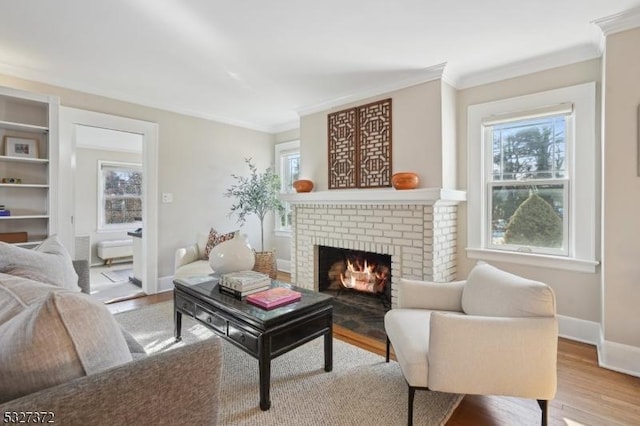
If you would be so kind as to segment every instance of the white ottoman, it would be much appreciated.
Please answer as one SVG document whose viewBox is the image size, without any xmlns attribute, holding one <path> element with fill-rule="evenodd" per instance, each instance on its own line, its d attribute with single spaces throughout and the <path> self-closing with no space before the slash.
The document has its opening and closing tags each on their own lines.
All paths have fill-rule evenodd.
<svg viewBox="0 0 640 426">
<path fill-rule="evenodd" d="M 119 240 L 105 240 L 97 243 L 97 252 L 98 256 L 105 261 L 105 265 L 110 265 L 113 261 L 116 258 L 133 256 L 133 239 L 121 239 Z"/>
</svg>

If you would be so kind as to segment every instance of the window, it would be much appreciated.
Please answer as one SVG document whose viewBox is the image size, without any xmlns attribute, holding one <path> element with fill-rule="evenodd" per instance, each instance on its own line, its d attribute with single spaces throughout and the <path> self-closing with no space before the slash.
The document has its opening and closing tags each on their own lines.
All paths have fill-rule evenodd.
<svg viewBox="0 0 640 426">
<path fill-rule="evenodd" d="M 99 217 L 99 230 L 127 229 L 141 226 L 142 208 L 142 164 L 130 163 L 122 163 L 99 161 L 99 203 L 98 207 Z"/>
<path fill-rule="evenodd" d="M 290 193 L 295 192 L 293 186 L 293 182 L 299 179 L 300 162 L 299 141 L 292 141 L 284 143 L 277 144 L 275 150 L 276 152 L 275 157 L 278 164 L 279 175 L 281 182 L 281 193 Z M 291 231 L 291 205 L 285 202 L 285 212 L 280 217 L 276 219 L 276 232 L 287 233 Z"/>
<path fill-rule="evenodd" d="M 597 230 L 597 157 L 595 131 L 595 84 L 588 84 L 489 103 L 470 106 L 468 118 L 469 152 L 468 217 L 468 255 L 472 258 L 548 266 L 581 271 L 594 271 L 597 264 L 595 243 Z"/>
<path fill-rule="evenodd" d="M 484 157 L 491 163 L 487 169 L 492 171 L 487 175 L 488 243 L 489 248 L 537 253 L 568 255 L 568 217 L 565 213 L 571 203 L 568 197 L 570 183 L 566 172 L 569 167 L 566 151 L 567 143 L 571 144 L 571 135 L 566 129 L 571 128 L 572 108 L 570 103 L 562 114 L 551 113 L 538 118 L 511 119 L 484 123 L 485 139 L 491 154 Z"/>
</svg>

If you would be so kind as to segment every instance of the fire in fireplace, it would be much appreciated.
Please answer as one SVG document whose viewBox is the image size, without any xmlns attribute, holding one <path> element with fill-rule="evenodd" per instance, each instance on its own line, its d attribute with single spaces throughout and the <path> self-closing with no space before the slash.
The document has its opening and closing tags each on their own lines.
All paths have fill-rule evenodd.
<svg viewBox="0 0 640 426">
<path fill-rule="evenodd" d="M 319 291 L 334 290 L 340 291 L 349 290 L 381 296 L 390 301 L 391 263 L 391 256 L 382 254 L 323 246 L 318 246 L 319 259 L 318 264 Z"/>
</svg>

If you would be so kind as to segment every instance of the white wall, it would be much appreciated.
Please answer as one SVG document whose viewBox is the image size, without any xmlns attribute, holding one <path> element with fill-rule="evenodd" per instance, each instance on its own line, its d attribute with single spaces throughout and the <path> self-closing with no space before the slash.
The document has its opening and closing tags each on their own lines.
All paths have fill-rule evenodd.
<svg viewBox="0 0 640 426">
<path fill-rule="evenodd" d="M 300 122 L 301 158 L 301 175 L 314 181 L 315 190 L 328 190 L 328 148 L 327 117 L 329 113 L 392 97 L 392 172 L 412 171 L 419 174 L 421 188 L 430 187 L 443 187 L 442 118 L 441 80 L 436 80 L 337 107 L 332 109 L 303 116 Z M 455 168 L 455 163 L 450 166 Z"/>
<path fill-rule="evenodd" d="M 31 81 L 0 75 L 0 85 L 35 92 L 60 96 L 61 105 L 143 120 L 157 123 L 159 128 L 158 155 L 158 193 L 173 192 L 173 204 L 158 203 L 158 277 L 172 276 L 174 252 L 177 248 L 195 242 L 197 232 L 207 232 L 211 225 L 222 231 L 238 228 L 235 219 L 227 217 L 232 200 L 221 195 L 233 182 L 231 173 L 248 174 L 248 169 L 244 163 L 244 157 L 252 157 L 260 169 L 268 167 L 273 161 L 274 137 L 270 134 L 187 116 Z M 259 248 L 260 240 L 259 220 L 251 216 L 241 232 L 247 233 L 251 244 Z M 265 225 L 265 246 L 273 246 L 273 220 Z"/>
<path fill-rule="evenodd" d="M 604 95 L 604 140 L 603 155 L 604 159 L 603 198 L 603 271 L 602 277 L 603 291 L 603 333 L 605 341 L 635 347 L 635 367 L 640 371 L 640 182 L 638 166 L 640 143 L 638 132 L 638 110 L 640 103 L 640 58 L 638 47 L 640 43 L 640 29 L 636 29 L 607 36 L 604 69 L 605 90 Z"/>
</svg>

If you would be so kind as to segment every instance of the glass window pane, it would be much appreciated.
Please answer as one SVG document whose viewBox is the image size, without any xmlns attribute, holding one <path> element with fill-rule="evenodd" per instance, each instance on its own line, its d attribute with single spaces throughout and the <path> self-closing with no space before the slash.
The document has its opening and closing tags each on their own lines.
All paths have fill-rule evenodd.
<svg viewBox="0 0 640 426">
<path fill-rule="evenodd" d="M 549 248 L 557 249 L 564 247 L 564 227 L 563 222 L 565 207 L 565 184 L 533 185 L 515 185 L 491 186 L 492 207 L 491 218 L 491 245 L 504 245 Z"/>
<path fill-rule="evenodd" d="M 560 178 L 564 177 L 566 169 L 565 157 L 566 153 L 565 135 L 566 131 L 566 121 L 564 115 L 509 122 L 492 126 L 493 180 L 515 180 Z"/>
</svg>

